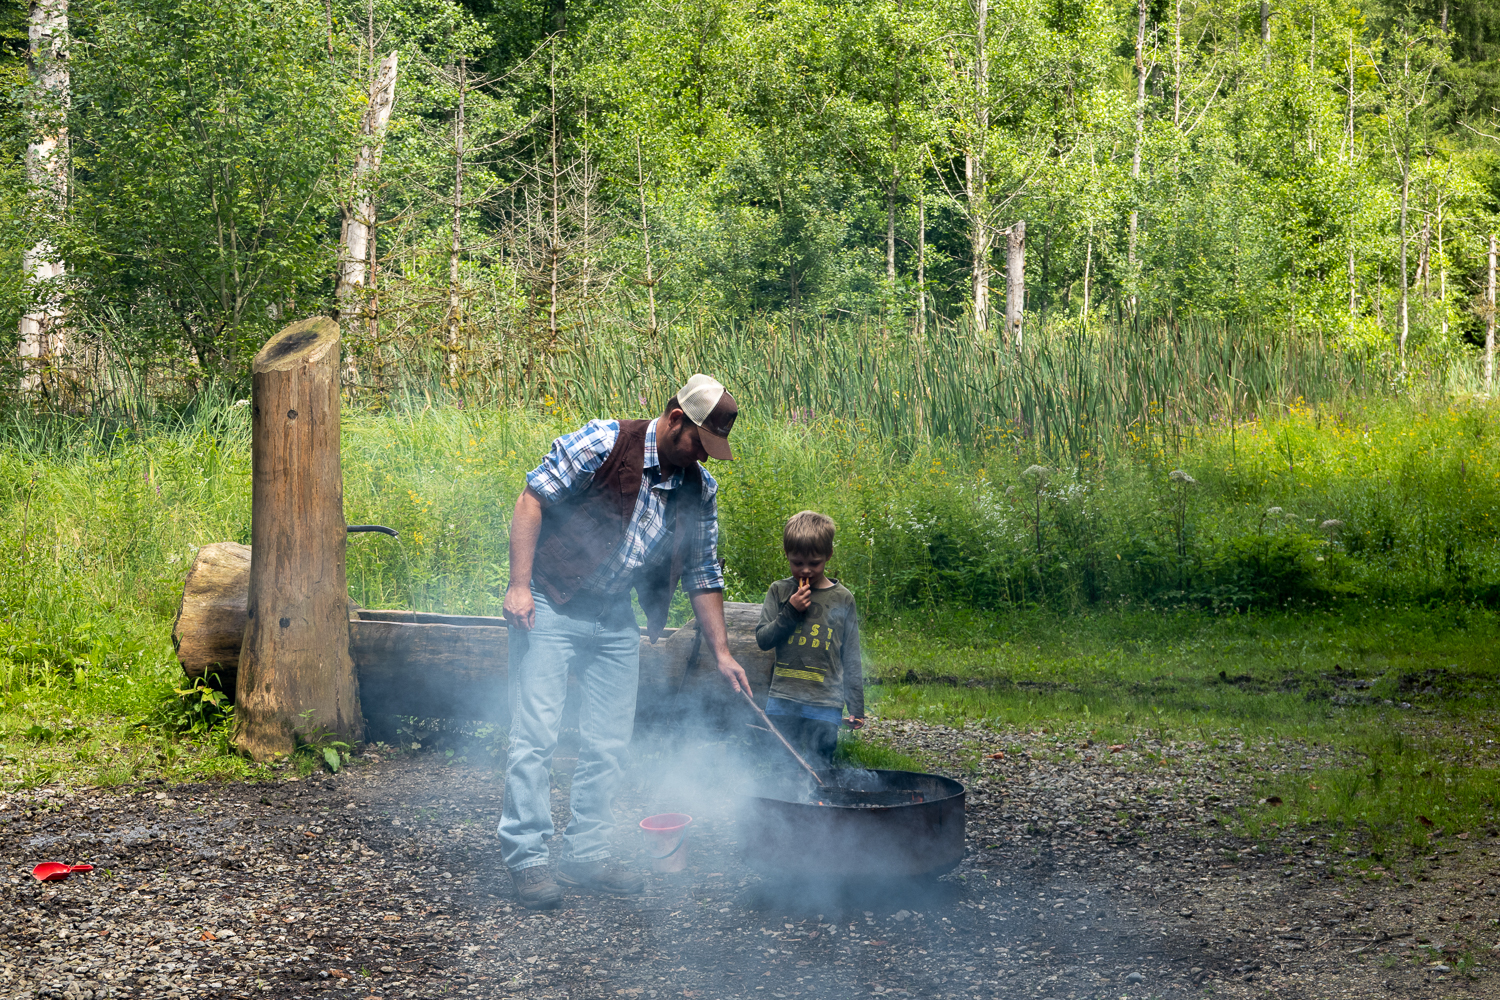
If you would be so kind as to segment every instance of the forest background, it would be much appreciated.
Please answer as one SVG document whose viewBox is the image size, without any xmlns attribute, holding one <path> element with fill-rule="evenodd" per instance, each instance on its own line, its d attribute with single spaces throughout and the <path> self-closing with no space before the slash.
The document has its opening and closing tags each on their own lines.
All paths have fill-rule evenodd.
<svg viewBox="0 0 1500 1000">
<path fill-rule="evenodd" d="M 27 313 L 68 317 L 30 351 L 63 395 L 189 395 L 207 381 L 242 379 L 253 349 L 289 318 L 342 309 L 352 391 L 380 395 L 415 383 L 486 386 L 508 399 L 572 395 L 550 361 L 606 343 L 651 362 L 670 333 L 753 327 L 755 342 L 797 329 L 859 328 L 917 342 L 933 325 L 969 323 L 978 339 L 1016 340 L 991 313 L 1024 311 L 1033 334 L 1154 322 L 1217 322 L 1243 343 L 1302 339 L 1394 369 L 1464 368 L 1486 336 L 1488 249 L 1500 203 L 1500 13 L 1478 0 L 1370 4 L 1058 0 L 857 3 L 409 2 L 121 0 L 17 4 L 0 4 L 0 337 Z M 1024 302 L 1006 300 L 1005 244 L 1024 222 Z M 397 57 L 389 125 L 376 123 L 382 61 Z M 27 15 L 48 34 L 28 70 Z M 350 261 L 349 222 L 372 234 Z M 59 147 L 27 160 L 26 144 L 51 136 Z"/>
</svg>

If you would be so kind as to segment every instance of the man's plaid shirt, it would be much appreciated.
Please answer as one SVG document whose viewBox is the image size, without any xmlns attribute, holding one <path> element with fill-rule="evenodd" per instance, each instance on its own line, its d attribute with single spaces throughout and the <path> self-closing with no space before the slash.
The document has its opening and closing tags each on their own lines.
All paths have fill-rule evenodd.
<svg viewBox="0 0 1500 1000">
<path fill-rule="evenodd" d="M 667 521 L 669 492 L 684 485 L 683 470 L 664 478 L 657 453 L 656 424 L 653 419 L 645 433 L 643 477 L 630 524 L 620 548 L 599 567 L 581 589 L 612 594 L 629 590 L 640 568 L 671 557 L 670 532 Z M 617 420 L 593 420 L 579 430 L 556 439 L 547 457 L 527 475 L 527 482 L 545 507 L 568 500 L 583 492 L 614 447 L 620 428 Z M 685 590 L 723 590 L 724 580 L 717 554 L 717 481 L 700 465 L 702 488 L 698 515 L 684 554 L 682 584 Z"/>
</svg>

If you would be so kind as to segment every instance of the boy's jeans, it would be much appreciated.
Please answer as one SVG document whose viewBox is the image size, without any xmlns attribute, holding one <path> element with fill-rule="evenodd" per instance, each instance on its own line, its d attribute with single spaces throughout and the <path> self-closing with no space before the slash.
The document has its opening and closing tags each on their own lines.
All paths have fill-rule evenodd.
<svg viewBox="0 0 1500 1000">
<path fill-rule="evenodd" d="M 608 858 L 614 824 L 612 802 L 622 769 L 622 758 L 632 737 L 639 675 L 639 634 L 628 592 L 616 595 L 578 593 L 565 605 L 556 605 L 533 587 L 536 617 L 533 630 L 509 629 L 509 679 L 512 714 L 502 816 L 498 829 L 504 864 L 513 871 L 548 863 L 546 839 L 554 835 L 549 777 L 567 691 L 570 665 L 578 675 L 582 695 L 579 718 L 580 748 L 571 786 L 571 820 L 563 834 L 570 859 L 587 862 Z"/>
<path fill-rule="evenodd" d="M 838 744 L 839 723 L 779 714 L 771 717 L 774 724 L 792 745 L 815 770 L 828 770 L 831 766 Z M 784 761 L 787 756 L 784 749 L 774 737 L 766 733 L 776 759 Z"/>
</svg>

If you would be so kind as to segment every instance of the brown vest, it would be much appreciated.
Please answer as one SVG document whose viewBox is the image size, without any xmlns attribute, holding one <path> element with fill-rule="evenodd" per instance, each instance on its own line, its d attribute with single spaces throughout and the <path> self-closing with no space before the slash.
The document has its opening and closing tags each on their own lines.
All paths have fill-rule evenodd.
<svg viewBox="0 0 1500 1000">
<path fill-rule="evenodd" d="M 545 508 L 533 564 L 532 581 L 557 604 L 566 604 L 605 560 L 619 549 L 631 523 L 644 472 L 644 446 L 649 420 L 621 420 L 615 445 L 582 494 Z M 634 582 L 642 609 L 646 612 L 649 636 L 654 642 L 666 624 L 671 602 L 682 573 L 690 507 L 701 494 L 701 479 L 695 462 L 668 502 L 667 517 L 672 520 L 671 560 L 643 567 Z M 696 485 L 698 492 L 688 495 Z"/>
</svg>

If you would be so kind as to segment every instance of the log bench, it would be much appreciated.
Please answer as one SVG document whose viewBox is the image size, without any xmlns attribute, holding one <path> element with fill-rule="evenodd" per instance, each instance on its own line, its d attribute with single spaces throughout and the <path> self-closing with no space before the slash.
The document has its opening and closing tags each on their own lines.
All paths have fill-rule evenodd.
<svg viewBox="0 0 1500 1000">
<path fill-rule="evenodd" d="M 503 618 L 361 608 L 349 605 L 349 650 L 358 677 L 359 695 L 371 739 L 392 739 L 394 718 L 406 717 L 506 724 L 509 718 L 506 682 L 508 625 Z M 171 638 L 187 677 L 207 677 L 214 686 L 234 694 L 246 615 L 251 547 L 227 542 L 200 548 L 188 575 Z M 637 721 L 667 723 L 694 718 L 720 725 L 740 718 L 741 707 L 700 645 L 696 622 L 690 621 L 651 644 L 642 631 Z M 726 601 L 725 615 L 731 651 L 746 670 L 759 703 L 764 704 L 775 654 L 758 649 L 754 636 L 761 605 Z"/>
</svg>

